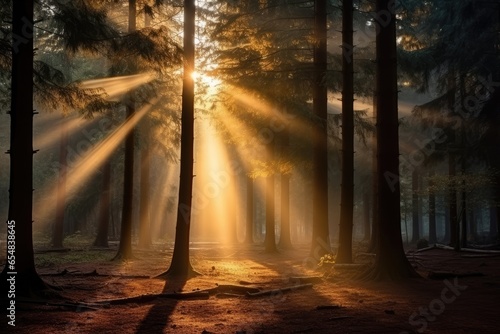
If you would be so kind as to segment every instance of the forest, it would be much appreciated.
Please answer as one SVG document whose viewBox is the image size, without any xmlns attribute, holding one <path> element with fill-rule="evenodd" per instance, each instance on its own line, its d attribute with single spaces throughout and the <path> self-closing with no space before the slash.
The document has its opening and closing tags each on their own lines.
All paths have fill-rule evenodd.
<svg viewBox="0 0 500 334">
<path fill-rule="evenodd" d="M 0 279 L 0 333 L 356 333 L 497 333 L 500 289 L 500 33 L 500 0 L 14 0 L 0 0 L 0 151 L 0 220 Z"/>
</svg>

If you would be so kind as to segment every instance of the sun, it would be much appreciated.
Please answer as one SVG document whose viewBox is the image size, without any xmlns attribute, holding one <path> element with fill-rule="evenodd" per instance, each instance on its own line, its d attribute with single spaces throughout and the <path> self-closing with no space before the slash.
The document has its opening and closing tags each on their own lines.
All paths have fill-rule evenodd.
<svg viewBox="0 0 500 334">
<path fill-rule="evenodd" d="M 201 73 L 203 72 L 197 71 L 193 71 L 191 74 L 191 78 L 197 83 L 208 88 L 214 89 L 215 88 L 219 86 L 222 82 L 220 79 Z"/>
</svg>

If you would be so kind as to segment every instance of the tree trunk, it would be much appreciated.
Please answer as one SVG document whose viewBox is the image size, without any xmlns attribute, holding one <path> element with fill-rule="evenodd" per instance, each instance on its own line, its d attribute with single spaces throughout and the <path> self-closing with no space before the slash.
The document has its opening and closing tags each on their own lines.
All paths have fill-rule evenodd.
<svg viewBox="0 0 500 334">
<path fill-rule="evenodd" d="M 313 111 L 316 122 L 313 137 L 313 225 L 311 251 L 310 252 L 312 257 L 318 260 L 324 255 L 331 252 L 328 217 L 328 180 L 327 157 L 327 89 L 326 85 L 327 63 L 327 0 L 316 0 L 314 4 L 314 48 L 313 52 L 314 64 L 313 95 Z"/>
<path fill-rule="evenodd" d="M 376 0 L 376 13 L 390 13 L 390 21 L 383 25 L 379 25 L 376 41 L 377 66 L 376 77 L 377 103 L 377 148 L 378 154 L 377 165 L 378 175 L 377 179 L 379 198 L 378 220 L 379 224 L 379 239 L 374 266 L 367 274 L 366 278 L 377 279 L 399 279 L 418 276 L 408 261 L 404 252 L 401 234 L 400 199 L 399 164 L 398 103 L 396 45 L 396 20 L 393 8 L 390 7 L 391 0 Z"/>
<path fill-rule="evenodd" d="M 147 248 L 151 245 L 151 226 L 150 203 L 150 175 L 151 153 L 150 148 L 151 142 L 149 134 L 151 129 L 147 125 L 142 128 L 142 133 L 144 141 L 144 145 L 141 149 L 140 180 L 140 216 L 139 239 L 138 243 L 140 247 Z M 148 122 L 148 118 L 143 121 Z"/>
<path fill-rule="evenodd" d="M 151 146 L 152 143 L 151 138 L 151 128 L 149 119 L 146 117 L 143 121 L 141 131 L 143 142 L 143 146 L 141 147 L 140 182 L 140 194 L 139 205 L 140 209 L 139 215 L 140 219 L 139 226 L 139 239 L 138 244 L 140 247 L 147 248 L 151 245 L 151 217 L 150 208 L 151 210 L 150 201 L 150 182 Z M 151 19 L 149 14 L 145 12 L 144 19 L 144 26 L 149 28 Z"/>
<path fill-rule="evenodd" d="M 432 169 L 429 173 L 429 185 L 428 183 L 429 193 L 428 197 L 429 199 L 429 244 L 435 243 L 437 242 L 436 221 L 436 200 L 434 190 L 435 192 L 434 186 L 434 182 L 433 178 L 434 176 L 434 172 Z"/>
<path fill-rule="evenodd" d="M 249 244 L 254 244 L 253 237 L 254 213 L 254 187 L 253 180 L 250 176 L 246 176 L 246 231 L 244 243 Z"/>
<path fill-rule="evenodd" d="M 342 171 L 341 194 L 341 206 L 339 232 L 339 247 L 336 259 L 336 263 L 352 263 L 352 241 L 353 219 L 354 197 L 354 108 L 353 104 L 354 98 L 353 75 L 354 71 L 353 66 L 353 5 L 352 0 L 343 0 L 342 5 L 343 28 L 342 29 L 342 55 L 343 90 L 342 93 Z"/>
<path fill-rule="evenodd" d="M 124 173 L 123 192 L 122 221 L 121 226 L 120 241 L 117 255 L 115 256 L 114 260 L 127 260 L 132 258 L 132 231 L 133 209 L 133 201 L 134 157 L 134 144 L 135 132 L 133 128 L 127 135 L 125 141 Z M 129 33 L 136 31 L 136 0 L 129 0 Z M 126 108 L 126 119 L 130 120 L 133 116 L 135 112 L 135 106 L 132 98 Z"/>
<path fill-rule="evenodd" d="M 264 243 L 265 248 L 266 252 L 276 252 L 275 225 L 275 189 L 274 182 L 275 178 L 272 170 L 271 174 L 267 176 L 266 181 L 266 204 L 265 208 L 266 226 L 266 231 Z M 267 146 L 267 151 L 268 155 L 267 159 L 269 163 L 272 163 L 274 156 L 275 145 L 274 138 Z"/>
<path fill-rule="evenodd" d="M 109 158 L 104 164 L 102 168 L 102 181 L 101 195 L 99 203 L 99 212 L 98 229 L 95 241 L 94 242 L 94 246 L 99 247 L 108 247 L 108 232 L 110 216 L 111 198 L 111 158 Z"/>
<path fill-rule="evenodd" d="M 33 176 L 33 46 L 33 1 L 25 0 L 13 1 L 12 24 L 13 39 L 12 54 L 11 98 L 11 108 L 10 157 L 11 161 L 10 168 L 9 203 L 7 229 L 6 251 L 7 255 L 12 255 L 12 249 L 9 253 L 9 245 L 14 245 L 13 240 L 7 236 L 15 235 L 15 264 L 7 261 L 0 276 L 0 285 L 3 296 L 7 296 L 10 286 L 6 278 L 15 278 L 16 297 L 22 296 L 30 298 L 42 295 L 42 290 L 47 288 L 35 269 L 32 234 Z M 11 303 L 15 299 L 10 299 Z"/>
<path fill-rule="evenodd" d="M 283 249 L 289 249 L 293 248 L 291 240 L 290 221 L 290 175 L 286 173 L 282 173 L 280 178 L 281 194 L 280 201 L 281 199 L 281 230 L 279 243 L 279 247 Z M 290 139 L 289 134 L 289 125 L 285 123 L 281 139 L 282 144 L 281 148 L 282 152 L 289 152 L 289 143 Z"/>
<path fill-rule="evenodd" d="M 194 0 L 184 0 L 184 35 L 183 39 L 184 47 L 184 60 L 181 125 L 181 146 L 180 169 L 179 199 L 178 203 L 174 249 L 170 266 L 168 270 L 160 276 L 174 276 L 186 278 L 196 274 L 190 262 L 189 249 L 193 181 L 194 143 L 194 81 L 192 75 L 195 69 L 195 17 L 196 9 Z"/>
<path fill-rule="evenodd" d="M 417 169 L 415 168 L 412 173 L 412 239 L 411 243 L 416 243 L 420 238 L 419 214 L 419 198 L 418 194 L 419 182 L 419 177 Z"/>
<path fill-rule="evenodd" d="M 459 239 L 460 232 L 459 230 L 457 210 L 457 194 L 455 181 L 456 175 L 456 136 L 454 131 L 450 131 L 449 140 L 452 146 L 448 148 L 448 153 L 449 157 L 448 162 L 448 173 L 449 177 L 448 192 L 448 203 L 450 223 L 450 246 L 454 247 L 458 250 L 460 248 Z M 450 67 L 448 77 L 448 106 L 453 112 L 455 109 L 456 100 L 455 96 L 456 92 L 455 71 Z"/>
<path fill-rule="evenodd" d="M 365 191 L 363 195 L 363 199 L 364 219 L 364 235 L 363 240 L 365 241 L 369 241 L 371 236 L 370 215 L 370 195 L 368 191 Z"/>
<path fill-rule="evenodd" d="M 67 159 L 68 151 L 67 152 L 68 140 L 68 136 L 64 115 L 61 122 L 60 137 L 59 164 L 59 175 L 57 189 L 56 208 L 56 212 L 52 234 L 52 248 L 63 248 L 64 229 L 64 225 L 66 201 L 65 202 L 66 194 Z"/>
<path fill-rule="evenodd" d="M 281 190 L 281 230 L 279 243 L 279 247 L 283 249 L 289 249 L 293 248 L 291 240 L 290 221 L 290 175 L 283 173 L 280 180 Z"/>
<path fill-rule="evenodd" d="M 378 190 L 377 154 L 377 125 L 374 134 L 373 132 L 372 141 L 372 172 L 371 170 L 372 178 L 372 228 L 370 242 L 367 251 L 370 253 L 375 253 L 377 248 L 379 229 L 378 217 L 379 217 L 378 211 L 379 211 L 378 203 L 379 199 Z M 376 126 L 377 112 L 377 93 L 375 90 L 373 98 L 373 115 Z"/>
</svg>

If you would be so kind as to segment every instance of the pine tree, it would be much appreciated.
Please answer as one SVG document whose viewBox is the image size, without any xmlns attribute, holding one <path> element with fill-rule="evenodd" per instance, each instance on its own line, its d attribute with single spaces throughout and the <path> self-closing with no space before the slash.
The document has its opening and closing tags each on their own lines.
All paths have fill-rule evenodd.
<svg viewBox="0 0 500 334">
<path fill-rule="evenodd" d="M 396 23 L 395 8 L 390 7 L 391 0 L 376 0 L 376 13 L 390 13 L 388 20 L 385 24 L 379 24 L 376 40 L 377 64 L 376 94 L 377 110 L 377 184 L 379 200 L 378 205 L 378 221 L 379 225 L 378 238 L 374 267 L 366 273 L 365 277 L 373 279 L 400 279 L 418 276 L 408 261 L 404 252 L 401 235 L 400 196 L 399 164 L 398 105 L 396 43 Z"/>
<path fill-rule="evenodd" d="M 196 274 L 190 262 L 189 249 L 189 237 L 191 221 L 193 177 L 194 149 L 194 81 L 192 74 L 195 69 L 195 22 L 196 8 L 194 0 L 184 0 L 184 65 L 182 99 L 181 134 L 181 151 L 180 166 L 181 172 L 179 190 L 179 199 L 177 211 L 176 229 L 174 249 L 169 269 L 159 276 L 172 276 L 186 278 Z"/>
</svg>

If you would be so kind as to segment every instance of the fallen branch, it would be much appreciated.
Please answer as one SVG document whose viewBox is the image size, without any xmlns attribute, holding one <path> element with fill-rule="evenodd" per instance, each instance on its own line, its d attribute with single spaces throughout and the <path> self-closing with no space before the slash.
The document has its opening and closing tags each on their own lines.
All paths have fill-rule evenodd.
<svg viewBox="0 0 500 334">
<path fill-rule="evenodd" d="M 96 304 L 119 305 L 127 304 L 132 303 L 145 303 L 150 302 L 157 299 L 164 298 L 168 299 L 185 300 L 189 300 L 194 299 L 198 300 L 203 299 L 209 299 L 209 293 L 204 291 L 193 291 L 195 292 L 179 293 L 167 293 L 153 294 L 141 295 L 132 297 L 117 299 L 97 301 L 95 302 Z"/>
<path fill-rule="evenodd" d="M 86 311 L 96 311 L 101 307 L 98 305 L 85 303 L 63 302 L 53 302 L 46 300 L 31 299 L 23 298 L 16 298 L 16 303 L 25 304 L 33 304 L 49 306 L 54 307 L 62 307 L 66 308 L 73 309 L 77 312 Z"/>
<path fill-rule="evenodd" d="M 297 285 L 289 287 L 277 289 L 269 290 L 262 291 L 254 293 L 247 293 L 248 298 L 249 297 L 261 297 L 265 296 L 276 295 L 287 292 L 301 289 L 310 288 L 314 285 L 309 283 L 307 284 Z"/>
<path fill-rule="evenodd" d="M 206 292 L 212 295 L 223 293 L 227 293 L 234 294 L 244 295 L 247 293 L 255 293 L 260 292 L 260 289 L 254 287 L 250 287 L 238 285 L 228 285 L 223 284 L 219 285 L 215 286 L 217 287 L 206 289 L 201 290 L 197 290 L 195 291 L 202 292 Z"/>
<path fill-rule="evenodd" d="M 71 275 L 75 276 L 94 277 L 115 277 L 127 279 L 149 279 L 150 277 L 151 276 L 139 275 L 129 275 L 107 274 L 102 274 L 97 272 L 97 270 L 88 273 L 84 273 L 76 271 L 69 271 L 65 268 L 64 270 L 58 273 L 52 273 L 40 274 L 43 276 L 60 276 Z"/>
<path fill-rule="evenodd" d="M 219 299 L 224 299 L 237 298 L 241 298 L 242 296 L 241 294 L 225 293 L 220 293 L 215 295 L 215 297 Z"/>
<path fill-rule="evenodd" d="M 496 250 L 480 249 L 465 248 L 461 248 L 460 251 L 465 252 L 479 253 L 486 254 L 500 254 L 500 250 Z M 438 248 L 446 250 L 456 250 L 452 247 L 440 244 L 435 244 L 436 248 Z"/>
</svg>

